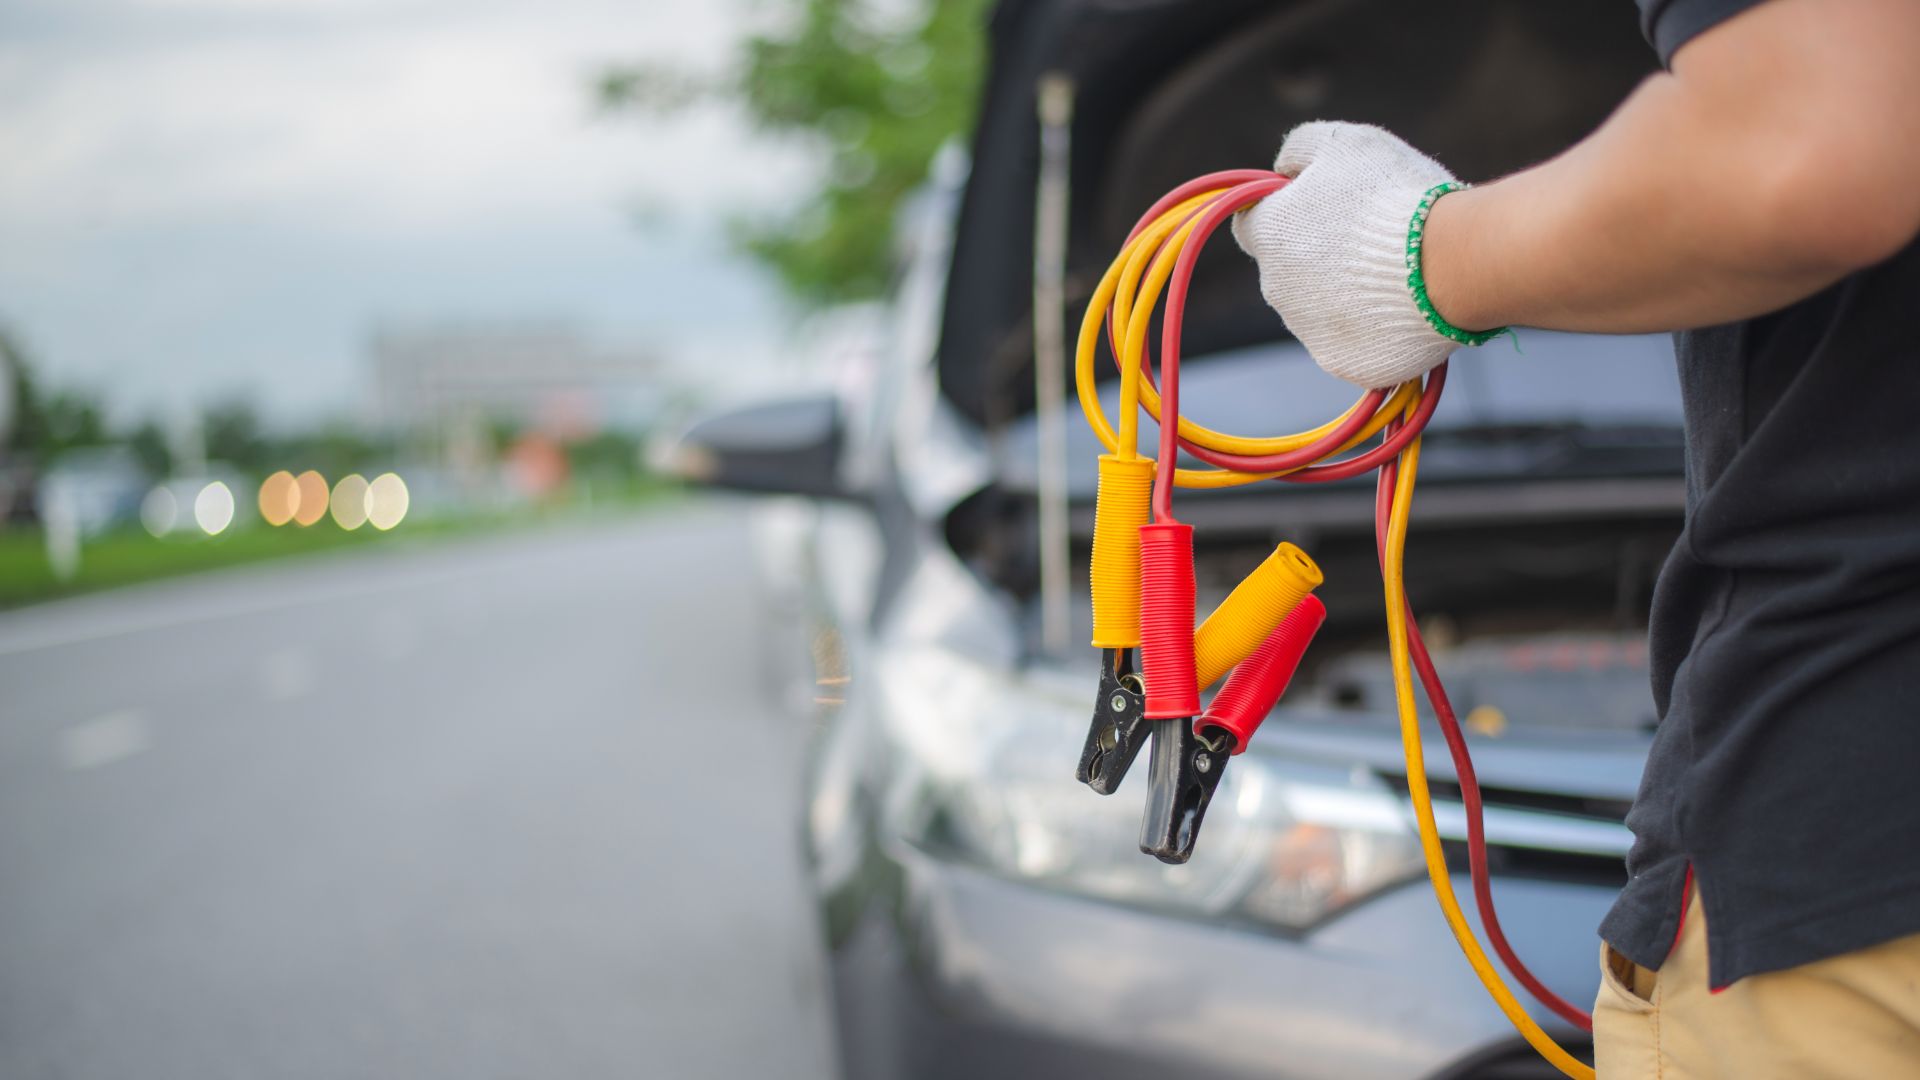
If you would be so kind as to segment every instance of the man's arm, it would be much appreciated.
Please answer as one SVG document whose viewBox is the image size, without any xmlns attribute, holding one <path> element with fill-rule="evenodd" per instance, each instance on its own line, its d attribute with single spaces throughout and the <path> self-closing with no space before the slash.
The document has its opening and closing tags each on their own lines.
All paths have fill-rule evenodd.
<svg viewBox="0 0 1920 1080">
<path fill-rule="evenodd" d="M 1704 33 L 1674 54 L 1671 73 L 1649 78 L 1596 133 L 1550 162 L 1436 201 L 1425 228 L 1423 267 L 1430 298 L 1445 320 L 1464 328 L 1521 325 L 1564 330 L 1625 333 L 1713 325 L 1778 309 L 1897 252 L 1920 233 L 1920 4 L 1910 0 L 1770 0 Z"/>
</svg>

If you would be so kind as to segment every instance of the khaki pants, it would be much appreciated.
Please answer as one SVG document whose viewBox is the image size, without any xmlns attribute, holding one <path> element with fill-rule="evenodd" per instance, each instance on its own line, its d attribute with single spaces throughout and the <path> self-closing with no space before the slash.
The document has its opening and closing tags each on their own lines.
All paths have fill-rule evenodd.
<svg viewBox="0 0 1920 1080">
<path fill-rule="evenodd" d="M 1793 969 L 1747 977 L 1715 994 L 1708 989 L 1706 920 L 1696 891 L 1690 889 L 1680 939 L 1658 973 L 1638 966 L 1602 944 L 1602 984 L 1592 1013 L 1599 1080 L 1727 1078 L 1750 1080 L 1829 1078 L 1891 1079 L 1920 1077 L 1920 934 Z"/>
</svg>

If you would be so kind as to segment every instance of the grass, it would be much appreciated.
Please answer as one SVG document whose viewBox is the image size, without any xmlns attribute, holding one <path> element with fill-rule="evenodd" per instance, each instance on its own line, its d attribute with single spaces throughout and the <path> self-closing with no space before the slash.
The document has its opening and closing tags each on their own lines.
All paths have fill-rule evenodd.
<svg viewBox="0 0 1920 1080">
<path fill-rule="evenodd" d="M 597 497 L 591 509 L 576 504 L 410 518 L 392 531 L 384 533 L 367 526 L 348 532 L 325 520 L 315 526 L 270 528 L 256 521 L 214 537 L 186 536 L 157 539 L 135 526 L 88 538 L 82 549 L 79 568 L 71 579 L 60 581 L 47 559 L 44 535 L 37 526 L 0 531 L 0 609 L 241 564 L 348 548 L 414 543 L 430 539 L 571 520 L 655 502 L 676 489 L 662 482 L 643 482 L 613 498 Z"/>
</svg>

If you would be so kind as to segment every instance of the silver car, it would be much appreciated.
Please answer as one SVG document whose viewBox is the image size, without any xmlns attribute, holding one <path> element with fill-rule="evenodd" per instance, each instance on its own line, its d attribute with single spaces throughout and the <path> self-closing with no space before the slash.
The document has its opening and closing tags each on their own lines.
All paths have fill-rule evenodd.
<svg viewBox="0 0 1920 1080">
<path fill-rule="evenodd" d="M 1078 619 L 1063 645 L 1045 624 L 1061 582 L 1042 571 L 1039 519 L 1054 499 L 1076 583 L 1084 582 L 1097 447 L 1077 416 L 1035 405 L 1033 263 L 1039 162 L 1034 85 L 1059 74 L 1074 88 L 1065 274 L 1069 326 L 1136 213 L 1191 174 L 1263 162 L 1291 123 L 1323 115 L 1388 124 L 1468 176 L 1489 176 L 1550 154 L 1585 133 L 1652 65 L 1628 3 L 1445 5 L 1035 0 L 1004 5 L 993 20 L 993 69 L 972 151 L 947 154 L 902 226 L 909 239 L 878 369 L 854 393 L 768 403 L 697 423 L 662 458 L 715 487 L 787 494 L 762 515 L 769 610 L 766 667 L 817 723 L 802 830 L 829 952 L 843 1064 L 848 1077 L 1359 1078 L 1551 1076 L 1486 997 L 1447 931 L 1423 874 L 1393 710 L 1368 482 L 1180 494 L 1180 517 L 1195 525 L 1202 611 L 1283 538 L 1302 545 L 1324 568 L 1329 619 L 1293 687 L 1222 781 L 1189 863 L 1169 866 L 1137 850 L 1144 768 L 1106 798 L 1072 779 L 1098 682 L 1082 584 L 1064 598 Z M 1646 670 L 1645 614 L 1652 582 L 1684 512 L 1678 392 L 1667 340 L 1526 333 L 1461 360 L 1429 432 L 1407 561 L 1413 604 L 1468 730 L 1483 787 L 1496 897 L 1512 944 L 1551 988 L 1576 1003 L 1593 1000 L 1597 923 L 1624 879 L 1624 824 L 1654 720 Z M 1274 434 L 1323 422 L 1350 402 L 1347 388 L 1319 373 L 1259 299 L 1252 268 L 1223 237 L 1202 261 L 1188 310 L 1184 411 L 1224 430 Z M 1463 813 L 1435 730 L 1428 761 L 1461 895 L 1466 896 Z M 1043 428 L 1067 423 L 1065 489 L 1041 494 Z M 1540 1009 L 1547 1030 L 1577 1049 L 1585 1036 Z"/>
</svg>

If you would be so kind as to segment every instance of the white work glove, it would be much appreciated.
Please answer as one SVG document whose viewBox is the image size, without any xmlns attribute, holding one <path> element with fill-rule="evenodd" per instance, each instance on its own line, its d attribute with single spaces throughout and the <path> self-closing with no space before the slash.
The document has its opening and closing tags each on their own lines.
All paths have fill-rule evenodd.
<svg viewBox="0 0 1920 1080">
<path fill-rule="evenodd" d="M 1388 388 L 1426 373 L 1462 344 L 1477 343 L 1490 335 L 1465 333 L 1439 322 L 1459 338 L 1444 336 L 1421 309 L 1410 286 L 1409 231 L 1426 192 L 1455 179 L 1449 171 L 1386 130 L 1372 125 L 1319 121 L 1298 125 L 1285 139 L 1273 169 L 1294 178 L 1289 185 L 1236 216 L 1232 231 L 1238 243 L 1258 264 L 1263 295 L 1323 370 L 1365 388 Z"/>
</svg>

